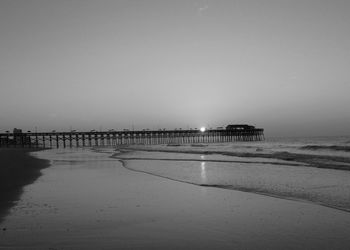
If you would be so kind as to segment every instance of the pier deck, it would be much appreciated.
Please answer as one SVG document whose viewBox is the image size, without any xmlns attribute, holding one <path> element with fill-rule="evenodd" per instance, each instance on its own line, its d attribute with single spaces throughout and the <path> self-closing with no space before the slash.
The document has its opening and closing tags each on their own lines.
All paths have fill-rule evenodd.
<svg viewBox="0 0 350 250">
<path fill-rule="evenodd" d="M 71 147 L 112 146 L 126 144 L 180 144 L 203 143 L 225 142 L 238 141 L 259 141 L 264 139 L 263 129 L 257 128 L 252 128 L 248 129 L 239 129 L 235 130 L 219 129 L 210 129 L 203 132 L 199 130 L 158 130 L 126 131 L 101 131 L 79 132 L 75 131 L 67 132 L 48 132 L 4 133 L 0 133 L 0 147 L 44 147 L 48 148 Z"/>
</svg>

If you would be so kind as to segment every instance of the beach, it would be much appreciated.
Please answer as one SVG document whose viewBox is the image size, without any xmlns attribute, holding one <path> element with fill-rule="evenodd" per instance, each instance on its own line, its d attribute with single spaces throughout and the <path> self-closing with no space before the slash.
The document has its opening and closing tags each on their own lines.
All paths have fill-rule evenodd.
<svg viewBox="0 0 350 250">
<path fill-rule="evenodd" d="M 232 1 L 192 0 L 181 1 L 141 0 L 0 0 L 0 226 L 0 250 L 86 250 L 143 249 L 296 250 L 350 250 L 350 113 L 346 107 L 350 107 L 350 0 L 316 1 L 236 0 Z"/>
<path fill-rule="evenodd" d="M 203 165 L 200 156 L 196 164 L 189 164 L 186 168 L 199 170 L 196 175 L 195 171 L 186 172 L 183 162 L 170 161 L 162 167 L 164 176 L 158 174 L 160 159 L 170 159 L 168 155 L 157 152 L 158 155 L 147 156 L 153 161 L 145 160 L 147 152 L 134 151 L 130 148 L 125 152 L 126 148 L 109 148 L 83 149 L 72 149 L 56 149 L 34 152 L 30 155 L 50 161 L 50 167 L 41 170 L 42 174 L 34 183 L 26 186 L 20 199 L 0 225 L 5 231 L 1 231 L 0 240 L 0 249 L 14 248 L 21 249 L 159 249 L 347 249 L 350 244 L 350 213 L 303 200 L 299 201 L 218 187 L 186 182 L 172 175 L 174 166 L 179 176 L 208 180 L 212 178 L 211 167 L 207 162 Z M 186 160 L 189 156 L 185 154 L 177 153 L 170 158 Z"/>
</svg>

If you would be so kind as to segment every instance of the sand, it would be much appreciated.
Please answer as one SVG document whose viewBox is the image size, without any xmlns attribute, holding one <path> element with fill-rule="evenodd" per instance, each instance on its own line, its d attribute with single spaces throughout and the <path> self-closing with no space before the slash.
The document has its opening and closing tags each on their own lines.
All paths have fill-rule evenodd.
<svg viewBox="0 0 350 250">
<path fill-rule="evenodd" d="M 24 186 L 34 182 L 37 178 L 41 175 L 40 170 L 44 168 L 49 166 L 49 162 L 46 160 L 36 158 L 29 155 L 30 152 L 38 151 L 35 149 L 11 148 L 0 148 L 0 223 L 6 215 L 10 207 L 14 205 L 19 198 L 22 192 Z"/>
<path fill-rule="evenodd" d="M 148 174 L 127 170 L 118 160 L 110 158 L 111 152 L 92 152 L 88 149 L 44 150 L 34 154 L 42 158 L 50 159 L 51 167 L 42 170 L 42 175 L 36 182 L 26 186 L 20 199 L 0 226 L 8 229 L 0 232 L 0 249 L 184 249 L 347 249 L 350 244 L 350 218 L 349 213 L 309 203 L 273 198 L 255 194 L 209 187 L 203 187 L 162 178 Z"/>
</svg>

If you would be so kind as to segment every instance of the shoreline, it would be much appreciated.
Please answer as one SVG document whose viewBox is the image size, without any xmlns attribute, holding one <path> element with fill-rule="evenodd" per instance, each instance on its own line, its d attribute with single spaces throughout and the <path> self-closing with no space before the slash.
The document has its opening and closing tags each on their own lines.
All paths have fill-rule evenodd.
<svg viewBox="0 0 350 250">
<path fill-rule="evenodd" d="M 45 149 L 22 148 L 0 148 L 0 160 L 1 164 L 0 171 L 0 225 L 6 216 L 19 199 L 23 192 L 23 188 L 28 185 L 34 182 L 42 175 L 41 170 L 50 166 L 49 160 L 39 159 L 30 155 L 30 152 L 34 152 L 37 151 Z"/>
<path fill-rule="evenodd" d="M 155 174 L 150 172 L 138 170 L 131 168 L 127 166 L 127 160 L 125 159 L 120 159 L 112 157 L 113 158 L 118 160 L 122 165 L 125 169 L 135 172 L 142 173 L 150 175 L 181 183 L 189 184 L 201 187 L 206 187 L 213 188 L 230 190 L 260 195 L 285 200 L 300 202 L 312 204 L 318 204 L 318 205 L 334 209 L 348 213 L 350 213 L 350 209 L 348 208 L 339 207 L 320 202 L 294 197 L 288 196 L 284 196 L 267 192 L 261 191 L 257 190 L 259 189 L 248 188 L 240 187 L 242 188 L 231 186 L 233 185 L 227 185 L 205 184 L 199 184 L 194 182 L 186 181 L 169 177 L 163 175 Z"/>
<path fill-rule="evenodd" d="M 350 213 L 350 204 L 348 201 L 346 193 L 347 188 L 345 176 L 350 175 L 347 170 L 342 174 L 338 169 L 326 168 L 317 169 L 309 165 L 304 165 L 288 164 L 276 162 L 253 162 L 238 160 L 232 160 L 216 158 L 193 157 L 193 155 L 207 155 L 211 153 L 196 151 L 191 154 L 187 151 L 172 151 L 161 149 L 157 149 L 133 148 L 129 147 L 119 149 L 119 152 L 115 153 L 111 157 L 119 160 L 126 169 L 180 182 L 199 186 L 233 190 L 273 197 L 276 198 L 316 204 Z M 158 153 L 166 153 L 185 154 L 192 155 L 188 158 L 174 156 L 167 154 L 167 157 L 160 157 Z M 186 173 L 186 177 L 182 174 L 171 171 L 169 167 L 171 164 L 178 165 L 179 172 Z M 236 167 L 224 172 L 226 177 L 221 177 L 217 174 L 225 170 L 229 164 L 235 164 Z M 169 168 L 168 172 L 162 170 L 165 165 Z M 335 181 L 333 176 L 337 176 L 339 182 Z M 251 176 L 253 172 L 257 177 Z M 152 152 L 157 153 L 152 157 Z M 221 155 L 228 156 L 228 154 L 222 154 Z M 321 182 L 319 178 L 323 178 Z"/>
</svg>

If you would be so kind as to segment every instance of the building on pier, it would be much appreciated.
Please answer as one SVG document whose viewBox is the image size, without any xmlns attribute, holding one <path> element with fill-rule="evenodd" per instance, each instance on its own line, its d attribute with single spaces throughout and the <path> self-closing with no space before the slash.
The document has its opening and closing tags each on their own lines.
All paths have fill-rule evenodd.
<svg viewBox="0 0 350 250">
<path fill-rule="evenodd" d="M 226 130 L 254 130 L 255 128 L 256 127 L 251 125 L 245 124 L 236 124 L 234 125 L 228 125 L 226 126 Z"/>
</svg>

